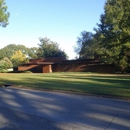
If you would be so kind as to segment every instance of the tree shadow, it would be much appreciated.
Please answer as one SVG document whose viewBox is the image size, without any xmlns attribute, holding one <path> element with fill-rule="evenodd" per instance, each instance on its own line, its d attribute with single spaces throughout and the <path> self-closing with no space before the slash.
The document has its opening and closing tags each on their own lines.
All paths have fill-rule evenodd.
<svg viewBox="0 0 130 130">
<path fill-rule="evenodd" d="M 21 129 L 22 130 L 29 129 L 33 130 L 34 129 L 45 130 L 49 129 L 50 130 L 66 129 L 70 128 L 68 127 L 77 129 L 82 128 L 80 129 L 86 128 L 87 129 L 91 128 L 96 129 L 104 129 L 108 127 L 110 127 L 113 129 L 117 128 L 124 129 L 129 129 L 130 127 L 128 123 L 130 119 L 130 102 L 120 100 L 116 100 L 106 99 L 94 97 L 80 96 L 60 93 L 48 92 L 43 92 L 31 90 L 25 90 L 10 88 L 0 88 L 0 116 L 2 116 L 6 121 L 8 129 L 6 130 L 10 130 L 13 128 Z M 0 129 L 6 129 L 6 125 L 5 127 Z M 76 124 L 76 128 L 75 127 Z"/>
<path fill-rule="evenodd" d="M 130 89 L 130 80 L 125 77 L 126 78 L 119 78 L 111 76 L 105 77 L 107 76 L 100 78 L 102 77 L 96 76 L 86 76 L 63 75 L 58 75 L 54 76 L 46 75 L 43 74 L 40 79 L 35 77 L 37 76 L 28 77 L 22 77 L 22 80 L 15 80 L 3 79 L 2 78 L 1 83 L 13 84 L 11 85 L 22 87 L 26 86 L 37 89 L 42 88 L 40 89 L 53 90 L 72 91 L 78 92 L 82 92 L 95 95 L 98 96 L 102 95 L 103 96 L 116 96 L 117 98 L 122 97 L 122 98 L 126 98 L 130 97 L 130 93 L 129 95 Z M 43 75 L 44 78 L 42 78 Z M 67 76 L 67 78 L 65 77 Z M 39 77 L 39 74 L 38 76 Z"/>
<path fill-rule="evenodd" d="M 35 115 L 35 111 L 37 111 L 37 104 L 32 104 L 38 102 L 33 100 L 34 99 L 26 98 L 31 95 L 33 94 L 26 92 L 23 95 L 19 90 L 15 90 L 13 93 L 13 90 L 9 88 L 1 88 L 0 91 L 0 107 L 0 116 L 1 114 L 3 118 L 6 119 L 4 123 L 6 123 L 6 125 L 2 128 L 0 129 L 4 129 L 8 130 L 13 129 L 11 130 L 18 129 L 25 129 L 23 130 L 29 129 L 33 130 L 40 129 L 38 130 L 43 129 L 47 130 L 48 128 L 51 129 L 57 130 L 58 129 L 55 125 L 55 122 L 54 122 L 50 120 L 50 121 L 40 117 L 39 119 L 39 117 Z M 25 96 L 26 94 L 28 95 L 27 97 Z M 3 95 L 5 94 L 6 96 Z M 33 109 L 34 111 L 31 110 Z M 52 125 L 49 125 L 50 124 Z"/>
</svg>

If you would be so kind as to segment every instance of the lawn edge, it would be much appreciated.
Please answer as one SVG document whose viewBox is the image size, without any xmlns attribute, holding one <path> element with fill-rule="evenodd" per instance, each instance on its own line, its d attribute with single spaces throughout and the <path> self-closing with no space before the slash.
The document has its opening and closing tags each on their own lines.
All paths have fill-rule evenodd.
<svg viewBox="0 0 130 130">
<path fill-rule="evenodd" d="M 27 87 L 23 86 L 19 85 L 21 86 L 9 86 L 12 88 L 24 89 L 31 90 L 37 90 L 51 92 L 61 93 L 72 94 L 81 95 L 88 96 L 99 97 L 104 98 L 117 99 L 126 100 L 130 101 L 130 98 L 118 96 L 107 95 L 99 94 L 101 95 L 97 94 L 83 93 L 83 92 L 69 91 L 58 90 L 52 89 L 54 90 L 49 89 L 45 89 L 33 87 Z"/>
</svg>

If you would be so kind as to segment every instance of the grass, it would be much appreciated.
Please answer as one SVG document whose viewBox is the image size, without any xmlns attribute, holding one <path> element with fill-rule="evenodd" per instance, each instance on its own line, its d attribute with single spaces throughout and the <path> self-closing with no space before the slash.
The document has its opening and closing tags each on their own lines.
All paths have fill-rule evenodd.
<svg viewBox="0 0 130 130">
<path fill-rule="evenodd" d="M 120 75 L 112 74 L 114 75 L 106 74 L 102 74 L 82 73 L 59 73 L 39 74 L 31 74 L 25 73 L 15 74 L 1 73 L 0 76 L 0 84 L 10 84 L 14 86 L 19 86 L 35 88 L 42 89 L 53 90 L 57 90 L 78 92 L 90 94 L 101 95 L 111 96 L 118 97 L 130 98 L 130 75 Z"/>
</svg>

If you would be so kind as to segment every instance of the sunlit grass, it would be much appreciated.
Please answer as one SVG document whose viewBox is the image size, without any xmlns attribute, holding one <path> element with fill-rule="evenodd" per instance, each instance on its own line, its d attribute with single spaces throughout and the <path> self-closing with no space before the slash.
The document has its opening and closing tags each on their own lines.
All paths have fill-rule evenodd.
<svg viewBox="0 0 130 130">
<path fill-rule="evenodd" d="M 102 95 L 130 98 L 130 75 L 117 75 L 105 74 L 79 73 L 60 73 L 40 74 L 28 74 L 24 73 L 16 74 L 5 74 L 1 73 L 0 76 L 0 84 L 10 84 L 14 86 L 19 86 L 35 88 L 42 89 L 53 90 L 57 90 L 79 92 L 91 94 Z"/>
</svg>

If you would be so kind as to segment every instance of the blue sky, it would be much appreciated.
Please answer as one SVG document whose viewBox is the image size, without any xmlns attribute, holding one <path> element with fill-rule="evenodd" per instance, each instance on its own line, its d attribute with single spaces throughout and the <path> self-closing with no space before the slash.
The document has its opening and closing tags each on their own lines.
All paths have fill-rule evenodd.
<svg viewBox="0 0 130 130">
<path fill-rule="evenodd" d="M 88 31 L 93 32 L 93 28 L 96 27 L 96 23 L 99 23 L 100 16 L 103 12 L 103 8 L 104 6 L 105 0 L 5 0 L 8 7 L 8 11 L 10 12 L 9 25 L 5 28 L 0 27 L 0 48 L 2 48 L 9 44 L 20 44 L 24 45 L 28 47 L 38 47 L 39 39 L 39 37 L 45 38 L 44 37 L 50 38 L 50 40 L 57 42 L 62 50 L 65 50 L 71 60 L 75 57 L 74 48 L 72 48 L 76 45 L 77 37 L 80 36 L 80 33 L 85 30 Z"/>
</svg>

